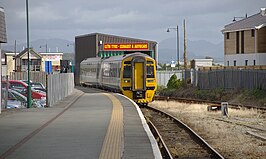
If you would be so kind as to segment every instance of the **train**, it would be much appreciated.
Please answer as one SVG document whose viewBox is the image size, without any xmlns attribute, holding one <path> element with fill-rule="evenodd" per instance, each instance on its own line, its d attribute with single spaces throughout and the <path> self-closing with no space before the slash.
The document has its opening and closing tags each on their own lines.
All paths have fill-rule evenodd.
<svg viewBox="0 0 266 159">
<path fill-rule="evenodd" d="M 138 52 L 117 56 L 106 57 L 102 58 L 98 57 L 84 59 L 80 64 L 80 84 L 84 85 L 97 87 L 120 93 L 128 97 L 138 104 L 141 105 L 146 105 L 154 100 L 155 92 L 157 88 L 156 75 L 156 61 L 148 55 Z"/>
</svg>

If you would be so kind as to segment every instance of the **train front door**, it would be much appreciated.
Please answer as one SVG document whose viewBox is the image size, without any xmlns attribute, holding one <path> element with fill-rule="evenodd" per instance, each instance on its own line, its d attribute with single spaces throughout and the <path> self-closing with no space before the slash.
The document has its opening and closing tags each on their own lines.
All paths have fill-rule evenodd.
<svg viewBox="0 0 266 159">
<path fill-rule="evenodd" d="M 135 90 L 143 90 L 144 88 L 144 64 L 143 62 L 135 62 L 134 65 L 134 86 Z"/>
</svg>

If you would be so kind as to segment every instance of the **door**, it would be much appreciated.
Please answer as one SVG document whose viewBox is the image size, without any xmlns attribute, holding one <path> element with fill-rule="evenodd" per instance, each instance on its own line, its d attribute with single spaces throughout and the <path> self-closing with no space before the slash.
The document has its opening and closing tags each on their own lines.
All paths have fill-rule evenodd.
<svg viewBox="0 0 266 159">
<path fill-rule="evenodd" d="M 135 83 L 134 84 L 134 88 L 137 90 L 142 90 L 143 88 L 144 78 L 143 80 L 144 75 L 143 75 L 144 73 L 143 68 L 144 64 L 141 62 L 135 62 L 134 73 L 134 79 Z"/>
</svg>

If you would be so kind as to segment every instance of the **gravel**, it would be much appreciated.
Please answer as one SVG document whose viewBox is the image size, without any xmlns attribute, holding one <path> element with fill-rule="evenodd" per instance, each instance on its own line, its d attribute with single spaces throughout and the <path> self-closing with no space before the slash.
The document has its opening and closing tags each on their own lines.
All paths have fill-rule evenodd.
<svg viewBox="0 0 266 159">
<path fill-rule="evenodd" d="M 222 117 L 221 111 L 217 111 L 207 112 L 207 105 L 203 104 L 190 104 L 182 103 L 171 101 L 154 101 L 149 105 L 163 110 L 175 116 L 191 127 L 195 131 L 201 136 L 214 148 L 221 154 L 226 158 L 233 159 L 239 159 L 246 158 L 248 159 L 257 158 L 259 159 L 266 158 L 266 140 L 255 135 L 252 135 L 247 132 L 252 132 L 266 138 L 266 114 L 262 114 L 254 110 L 241 110 L 229 109 L 229 117 Z"/>
</svg>

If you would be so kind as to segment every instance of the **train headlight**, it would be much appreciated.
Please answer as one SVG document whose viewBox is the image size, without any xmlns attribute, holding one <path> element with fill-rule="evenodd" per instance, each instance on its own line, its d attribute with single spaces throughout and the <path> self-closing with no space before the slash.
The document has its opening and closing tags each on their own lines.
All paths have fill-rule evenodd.
<svg viewBox="0 0 266 159">
<path fill-rule="evenodd" d="M 130 83 L 130 80 L 124 80 L 124 83 Z"/>
</svg>

